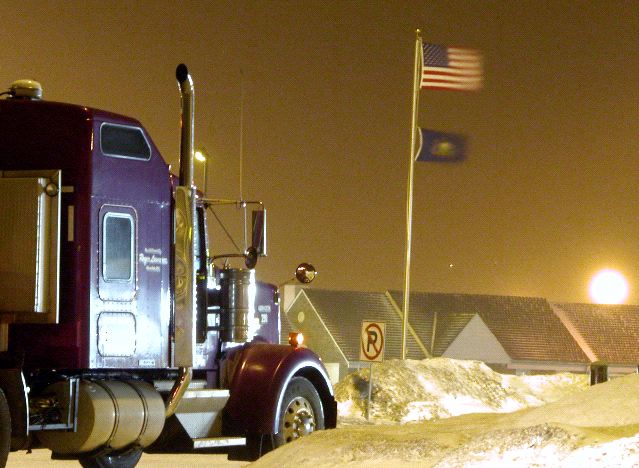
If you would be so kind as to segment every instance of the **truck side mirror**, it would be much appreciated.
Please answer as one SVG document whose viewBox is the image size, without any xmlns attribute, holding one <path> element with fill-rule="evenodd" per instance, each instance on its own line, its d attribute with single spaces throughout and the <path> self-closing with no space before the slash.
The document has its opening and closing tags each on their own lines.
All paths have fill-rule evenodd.
<svg viewBox="0 0 639 468">
<path fill-rule="evenodd" d="M 256 249 L 258 256 L 267 256 L 266 241 L 266 210 L 264 209 L 252 211 L 252 242 L 251 246 Z"/>
<path fill-rule="evenodd" d="M 302 263 L 296 268 L 295 275 L 296 279 L 300 282 L 304 284 L 308 284 L 312 282 L 317 274 L 316 269 L 310 264 L 306 263 Z"/>
<path fill-rule="evenodd" d="M 258 253 L 256 249 L 252 246 L 246 250 L 246 251 L 244 255 L 245 259 L 245 264 L 248 269 L 252 269 L 256 266 L 258 258 Z"/>
</svg>

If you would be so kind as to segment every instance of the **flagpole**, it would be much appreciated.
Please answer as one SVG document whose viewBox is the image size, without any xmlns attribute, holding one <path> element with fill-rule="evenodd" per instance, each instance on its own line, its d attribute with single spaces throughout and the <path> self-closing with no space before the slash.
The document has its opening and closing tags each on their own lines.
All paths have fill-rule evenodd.
<svg viewBox="0 0 639 468">
<path fill-rule="evenodd" d="M 411 131 L 411 142 L 409 162 L 409 171 L 407 193 L 406 228 L 405 282 L 404 287 L 404 295 L 402 333 L 402 346 L 401 350 L 402 360 L 406 359 L 406 343 L 408 323 L 410 288 L 410 263 L 411 257 L 412 223 L 413 185 L 414 172 L 415 152 L 417 136 L 417 125 L 419 102 L 419 94 L 421 81 L 422 55 L 422 45 L 421 32 L 418 28 L 416 31 L 416 38 L 414 66 Z"/>
</svg>

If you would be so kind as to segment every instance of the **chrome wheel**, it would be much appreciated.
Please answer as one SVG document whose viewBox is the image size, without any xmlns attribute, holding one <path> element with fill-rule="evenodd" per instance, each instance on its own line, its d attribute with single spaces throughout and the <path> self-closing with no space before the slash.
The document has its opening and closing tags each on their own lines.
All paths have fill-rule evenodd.
<svg viewBox="0 0 639 468">
<path fill-rule="evenodd" d="M 312 433 L 316 427 L 316 423 L 313 409 L 309 401 L 299 395 L 290 402 L 284 413 L 283 432 L 284 439 L 287 443 Z"/>
<path fill-rule="evenodd" d="M 311 382 L 303 377 L 293 377 L 289 383 L 282 398 L 279 409 L 278 432 L 273 435 L 273 448 L 278 447 L 308 435 L 315 431 L 324 429 L 324 411 L 319 394 Z"/>
</svg>

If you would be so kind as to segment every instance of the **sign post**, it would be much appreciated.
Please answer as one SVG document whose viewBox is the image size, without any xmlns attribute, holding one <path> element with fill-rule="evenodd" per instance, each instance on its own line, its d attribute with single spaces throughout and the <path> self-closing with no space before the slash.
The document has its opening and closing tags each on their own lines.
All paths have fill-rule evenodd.
<svg viewBox="0 0 639 468">
<path fill-rule="evenodd" d="M 385 322 L 363 321 L 360 336 L 360 361 L 365 361 L 370 362 L 369 373 L 368 401 L 366 411 L 366 419 L 369 420 L 370 416 L 370 406 L 372 386 L 373 376 L 373 362 L 382 362 L 384 357 L 385 333 Z"/>
</svg>

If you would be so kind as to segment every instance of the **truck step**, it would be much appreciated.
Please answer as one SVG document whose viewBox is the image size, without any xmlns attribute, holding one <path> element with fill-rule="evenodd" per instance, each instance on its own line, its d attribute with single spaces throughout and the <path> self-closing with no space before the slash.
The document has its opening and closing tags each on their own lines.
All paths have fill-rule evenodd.
<svg viewBox="0 0 639 468">
<path fill-rule="evenodd" d="M 190 386 L 183 395 L 183 399 L 201 399 L 224 400 L 224 404 L 229 399 L 230 393 L 228 389 L 218 389 L 196 388 Z"/>
<path fill-rule="evenodd" d="M 190 387 L 185 393 L 177 408 L 175 415 L 184 429 L 191 439 L 205 439 L 220 436 L 222 429 L 222 411 L 228 400 L 230 395 L 228 389 L 193 389 Z"/>
<path fill-rule="evenodd" d="M 241 446 L 246 445 L 246 438 L 242 437 L 215 437 L 211 438 L 197 438 L 193 439 L 193 450 L 202 449 L 206 449 L 222 447 L 237 446 Z"/>
</svg>

